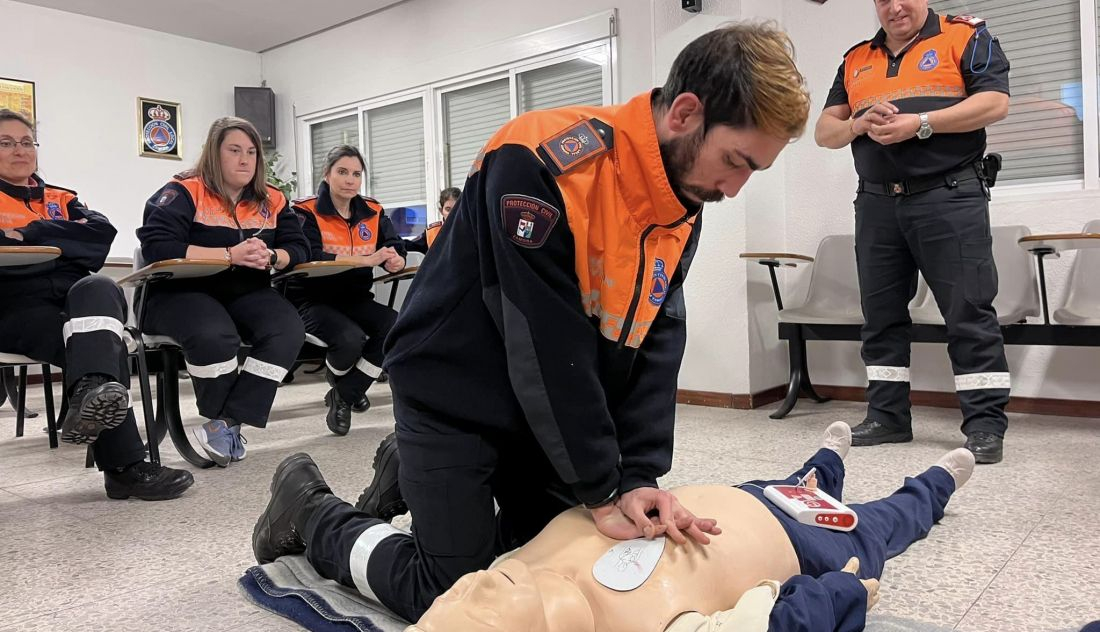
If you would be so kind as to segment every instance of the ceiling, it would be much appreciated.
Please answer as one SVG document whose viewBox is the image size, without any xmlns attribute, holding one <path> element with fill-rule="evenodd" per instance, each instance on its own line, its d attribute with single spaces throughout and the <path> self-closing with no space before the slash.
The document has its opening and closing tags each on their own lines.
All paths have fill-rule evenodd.
<svg viewBox="0 0 1100 632">
<path fill-rule="evenodd" d="M 257 0 L 175 0 L 159 3 L 150 3 L 144 0 L 15 0 L 23 3 L 75 13 L 256 52 L 260 52 L 358 18 L 404 0 Z"/>
</svg>

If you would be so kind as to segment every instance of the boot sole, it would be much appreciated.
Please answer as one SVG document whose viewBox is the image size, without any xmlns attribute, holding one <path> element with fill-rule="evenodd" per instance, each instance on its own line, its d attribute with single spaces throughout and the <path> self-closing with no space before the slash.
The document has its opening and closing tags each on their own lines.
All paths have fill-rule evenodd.
<svg viewBox="0 0 1100 632">
<path fill-rule="evenodd" d="M 999 452 L 994 454 L 982 454 L 974 453 L 976 464 L 993 464 L 1001 462 L 1003 459 L 1003 452 Z"/>
<path fill-rule="evenodd" d="M 907 434 L 895 433 L 892 434 L 869 438 L 859 438 L 853 435 L 851 445 L 855 447 L 862 447 L 893 443 L 906 443 L 914 441 L 911 433 Z"/>
<path fill-rule="evenodd" d="M 158 493 L 152 494 L 137 493 L 133 492 L 129 493 L 114 491 L 108 489 L 106 493 L 109 498 L 115 500 L 124 500 L 133 498 L 144 501 L 156 501 L 171 500 L 179 497 L 194 484 L 193 476 L 185 481 L 163 490 L 158 491 Z"/>
<path fill-rule="evenodd" d="M 276 488 L 291 468 L 302 461 L 312 462 L 311 458 L 304 453 L 299 453 L 287 458 L 277 467 L 269 487 L 269 501 L 258 519 L 253 531 L 252 541 L 254 557 L 259 564 L 269 563 L 275 560 L 261 559 L 268 557 L 259 555 L 257 543 L 266 542 L 270 539 L 269 527 L 272 521 L 268 517 L 272 509 Z"/>
<path fill-rule="evenodd" d="M 355 505 L 356 509 L 369 513 L 365 509 L 375 492 L 375 487 L 379 474 L 393 457 L 394 451 L 388 450 L 388 446 L 380 446 L 375 455 L 372 464 L 375 476 L 371 483 L 360 496 Z M 390 522 L 397 516 L 406 514 L 408 510 L 406 502 L 402 499 L 380 507 L 375 517 L 386 522 Z"/>
<path fill-rule="evenodd" d="M 61 441 L 73 444 L 94 444 L 100 433 L 117 427 L 124 423 L 129 413 L 130 398 L 128 390 L 120 384 L 108 383 L 97 388 L 82 401 L 79 410 L 74 414 L 67 416 L 63 424 Z"/>
</svg>

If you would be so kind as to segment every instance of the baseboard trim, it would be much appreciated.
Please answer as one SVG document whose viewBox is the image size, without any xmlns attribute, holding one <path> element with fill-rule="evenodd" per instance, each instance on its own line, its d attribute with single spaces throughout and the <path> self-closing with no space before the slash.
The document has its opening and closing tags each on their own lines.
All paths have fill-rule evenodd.
<svg viewBox="0 0 1100 632">
<path fill-rule="evenodd" d="M 753 394 L 733 394 L 679 389 L 677 403 L 723 408 L 744 409 L 754 409 L 780 401 L 785 397 L 787 385 L 781 385 Z M 1013 413 L 1034 414 L 1084 418 L 1100 418 L 1100 401 L 1021 397 L 1013 396 L 1010 400 L 1006 410 Z M 957 394 L 953 392 L 925 391 L 916 390 L 911 392 L 912 405 L 958 409 L 959 405 Z M 861 387 L 822 385 L 815 385 L 815 390 L 822 396 L 841 401 L 865 402 L 865 389 Z"/>
</svg>

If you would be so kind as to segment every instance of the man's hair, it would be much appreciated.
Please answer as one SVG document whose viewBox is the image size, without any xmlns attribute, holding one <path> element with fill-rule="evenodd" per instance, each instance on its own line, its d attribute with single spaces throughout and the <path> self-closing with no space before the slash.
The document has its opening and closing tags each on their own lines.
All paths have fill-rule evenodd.
<svg viewBox="0 0 1100 632">
<path fill-rule="evenodd" d="M 693 92 L 704 104 L 704 132 L 719 123 L 739 128 L 753 127 L 777 137 L 796 138 L 803 133 L 808 117 L 810 101 L 803 77 L 795 65 L 793 45 L 788 35 L 771 22 L 730 24 L 700 36 L 683 49 L 676 59 L 658 98 L 658 105 L 669 108 L 678 95 Z"/>
<path fill-rule="evenodd" d="M 30 129 L 33 137 L 35 131 L 35 126 L 27 117 L 20 113 L 7 109 L 0 109 L 0 123 L 7 121 L 18 121 Z"/>
<path fill-rule="evenodd" d="M 184 178 L 196 176 L 200 177 L 206 187 L 219 197 L 232 209 L 233 202 L 227 192 L 222 170 L 220 148 L 226 136 L 233 130 L 239 130 L 247 135 L 256 148 L 256 170 L 250 183 L 242 190 L 241 199 L 264 203 L 269 202 L 266 182 L 265 161 L 259 133 L 253 124 L 245 119 L 234 117 L 223 117 L 214 121 L 210 128 L 199 158 L 193 169 L 183 172 L 179 177 Z"/>
<path fill-rule="evenodd" d="M 461 195 L 461 190 L 456 187 L 450 187 L 442 190 L 440 194 L 438 203 L 439 209 L 442 209 L 445 203 L 449 200 L 457 201 Z"/>
</svg>

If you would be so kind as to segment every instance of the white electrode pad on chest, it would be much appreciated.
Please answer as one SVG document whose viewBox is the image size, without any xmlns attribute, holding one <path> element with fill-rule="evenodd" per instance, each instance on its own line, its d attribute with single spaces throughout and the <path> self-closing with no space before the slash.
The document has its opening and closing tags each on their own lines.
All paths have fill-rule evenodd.
<svg viewBox="0 0 1100 632">
<path fill-rule="evenodd" d="M 660 560 L 665 546 L 665 536 L 659 536 L 652 540 L 638 539 L 620 542 L 607 551 L 593 566 L 593 576 L 601 584 L 611 589 L 624 592 L 636 589 L 647 580 Z"/>
</svg>

